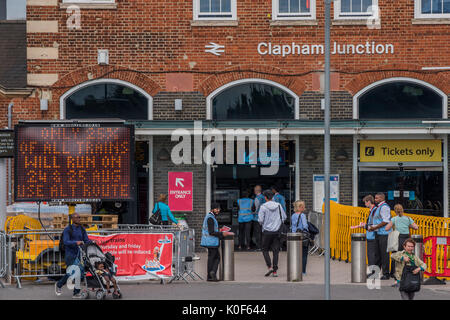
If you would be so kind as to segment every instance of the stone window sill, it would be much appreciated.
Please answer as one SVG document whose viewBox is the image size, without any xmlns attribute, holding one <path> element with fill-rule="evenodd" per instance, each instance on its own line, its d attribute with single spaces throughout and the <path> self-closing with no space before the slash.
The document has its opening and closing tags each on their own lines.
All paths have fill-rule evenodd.
<svg viewBox="0 0 450 320">
<path fill-rule="evenodd" d="M 306 20 L 273 20 L 270 22 L 270 26 L 317 26 L 318 24 L 317 20 L 308 20 L 304 19 Z"/>
<path fill-rule="evenodd" d="M 238 20 L 192 20 L 191 22 L 191 26 L 196 27 L 207 27 L 211 26 L 226 27 L 231 26 L 229 27 L 234 27 L 238 26 Z"/>
<path fill-rule="evenodd" d="M 60 9 L 66 9 L 70 7 L 71 6 L 76 6 L 80 8 L 81 9 L 117 9 L 117 3 L 81 3 L 76 2 L 72 3 L 60 3 Z"/>
<path fill-rule="evenodd" d="M 412 19 L 412 24 L 415 25 L 424 25 L 428 24 L 432 25 L 441 24 L 450 24 L 450 18 L 414 18 L 416 19 Z"/>
<path fill-rule="evenodd" d="M 370 18 L 366 18 L 368 19 L 338 19 L 332 20 L 332 25 L 335 26 L 353 26 L 366 25 L 371 22 Z M 382 22 L 378 20 L 380 24 Z"/>
</svg>

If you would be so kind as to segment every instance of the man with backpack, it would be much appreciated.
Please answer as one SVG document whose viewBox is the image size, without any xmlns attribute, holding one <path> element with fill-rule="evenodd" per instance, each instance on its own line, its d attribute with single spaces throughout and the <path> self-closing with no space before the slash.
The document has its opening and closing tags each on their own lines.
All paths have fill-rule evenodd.
<svg viewBox="0 0 450 320">
<path fill-rule="evenodd" d="M 84 268 L 80 260 L 80 246 L 86 243 L 92 243 L 93 241 L 89 239 L 86 231 L 80 222 L 80 215 L 77 213 L 73 213 L 69 218 L 69 225 L 64 230 L 60 242 L 60 248 L 64 253 L 64 257 L 67 269 L 72 265 L 77 266 L 80 270 L 80 281 L 84 276 Z M 67 274 L 55 284 L 55 292 L 58 296 L 62 294 L 62 288 L 72 274 L 66 273 Z M 80 289 L 75 287 L 72 294 L 74 299 L 81 298 Z"/>
</svg>

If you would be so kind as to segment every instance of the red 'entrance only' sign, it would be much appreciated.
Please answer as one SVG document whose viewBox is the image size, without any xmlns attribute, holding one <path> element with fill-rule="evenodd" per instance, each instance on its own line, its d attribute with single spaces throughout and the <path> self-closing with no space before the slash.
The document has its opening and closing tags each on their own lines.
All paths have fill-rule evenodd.
<svg viewBox="0 0 450 320">
<path fill-rule="evenodd" d="M 171 211 L 193 211 L 193 200 L 192 196 L 193 192 L 193 176 L 192 172 L 168 172 L 168 204 Z"/>
</svg>

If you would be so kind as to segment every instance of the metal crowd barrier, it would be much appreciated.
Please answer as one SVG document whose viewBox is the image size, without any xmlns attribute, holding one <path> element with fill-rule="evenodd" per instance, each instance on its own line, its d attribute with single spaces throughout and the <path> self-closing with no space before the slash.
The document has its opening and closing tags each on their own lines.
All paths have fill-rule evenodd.
<svg viewBox="0 0 450 320">
<path fill-rule="evenodd" d="M 21 280 L 38 280 L 42 278 L 57 278 L 63 276 L 65 267 L 64 258 L 59 251 L 59 239 L 62 233 L 63 229 L 53 229 L 49 231 L 37 230 L 16 230 L 12 233 L 8 235 L 0 233 L 1 254 L 0 261 L 0 278 L 9 275 L 16 280 L 18 288 L 21 288 Z M 103 235 L 107 235 L 121 233 L 173 233 L 174 237 L 173 256 L 172 260 L 173 276 L 170 282 L 181 279 L 188 283 L 185 276 L 188 275 L 195 280 L 194 275 L 202 279 L 194 270 L 194 262 L 199 259 L 195 254 L 194 250 L 195 246 L 195 237 L 194 230 L 181 227 L 145 225 L 118 225 L 118 229 L 101 229 L 94 231 L 88 231 L 88 234 Z M 7 264 L 9 254 L 11 263 Z"/>
<path fill-rule="evenodd" d="M 324 229 L 323 226 L 324 219 L 323 218 L 323 214 L 319 212 L 311 211 L 310 211 L 307 216 L 307 220 L 316 226 L 319 230 L 319 234 L 317 234 L 314 240 L 313 246 L 310 248 L 309 253 L 311 255 L 317 252 L 319 252 L 319 256 L 323 255 L 324 253 L 324 233 L 321 231 Z"/>
<path fill-rule="evenodd" d="M 6 276 L 7 272 L 7 247 L 6 236 L 5 232 L 1 231 L 0 232 L 0 285 L 3 289 L 4 288 L 4 284 L 3 283 L 2 278 Z"/>
<path fill-rule="evenodd" d="M 366 230 L 362 228 L 350 229 L 350 226 L 354 226 L 366 221 L 369 213 L 369 208 L 355 207 L 339 204 L 330 200 L 330 254 L 333 259 L 343 260 L 347 262 L 351 262 L 351 233 L 366 233 Z M 424 238 L 433 236 L 442 237 L 450 236 L 450 228 L 448 227 L 450 223 L 450 218 L 425 216 L 405 213 L 405 216 L 411 217 L 418 226 L 419 230 L 411 230 L 411 235 L 422 235 Z M 440 259 L 440 269 L 444 268 L 446 262 Z M 431 251 L 427 243 L 424 250 Z M 394 211 L 391 211 L 392 218 L 396 215 Z"/>
<path fill-rule="evenodd" d="M 44 230 L 15 230 L 14 233 L 9 234 L 6 239 L 6 250 L 9 250 L 10 262 L 9 275 L 15 279 L 19 288 L 21 288 L 21 280 L 38 280 L 43 277 L 56 278 L 64 275 L 62 272 L 65 267 L 64 258 L 59 250 L 58 245 L 62 230 L 42 231 Z"/>
</svg>

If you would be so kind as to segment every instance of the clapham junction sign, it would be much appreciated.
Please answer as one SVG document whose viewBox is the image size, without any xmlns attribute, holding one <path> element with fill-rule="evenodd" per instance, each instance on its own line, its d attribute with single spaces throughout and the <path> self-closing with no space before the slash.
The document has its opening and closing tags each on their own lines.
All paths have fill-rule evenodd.
<svg viewBox="0 0 450 320">
<path fill-rule="evenodd" d="M 293 42 L 289 44 L 274 44 L 270 42 L 262 42 L 257 45 L 257 50 L 260 55 L 268 55 L 281 56 L 283 57 L 291 55 L 324 55 L 324 45 L 320 44 L 300 44 Z M 371 41 L 372 42 L 366 41 L 365 43 L 349 44 L 342 44 L 335 42 L 332 45 L 331 50 L 331 54 L 348 55 L 352 54 L 365 55 L 369 55 L 394 54 L 394 44 L 382 44 Z"/>
</svg>

